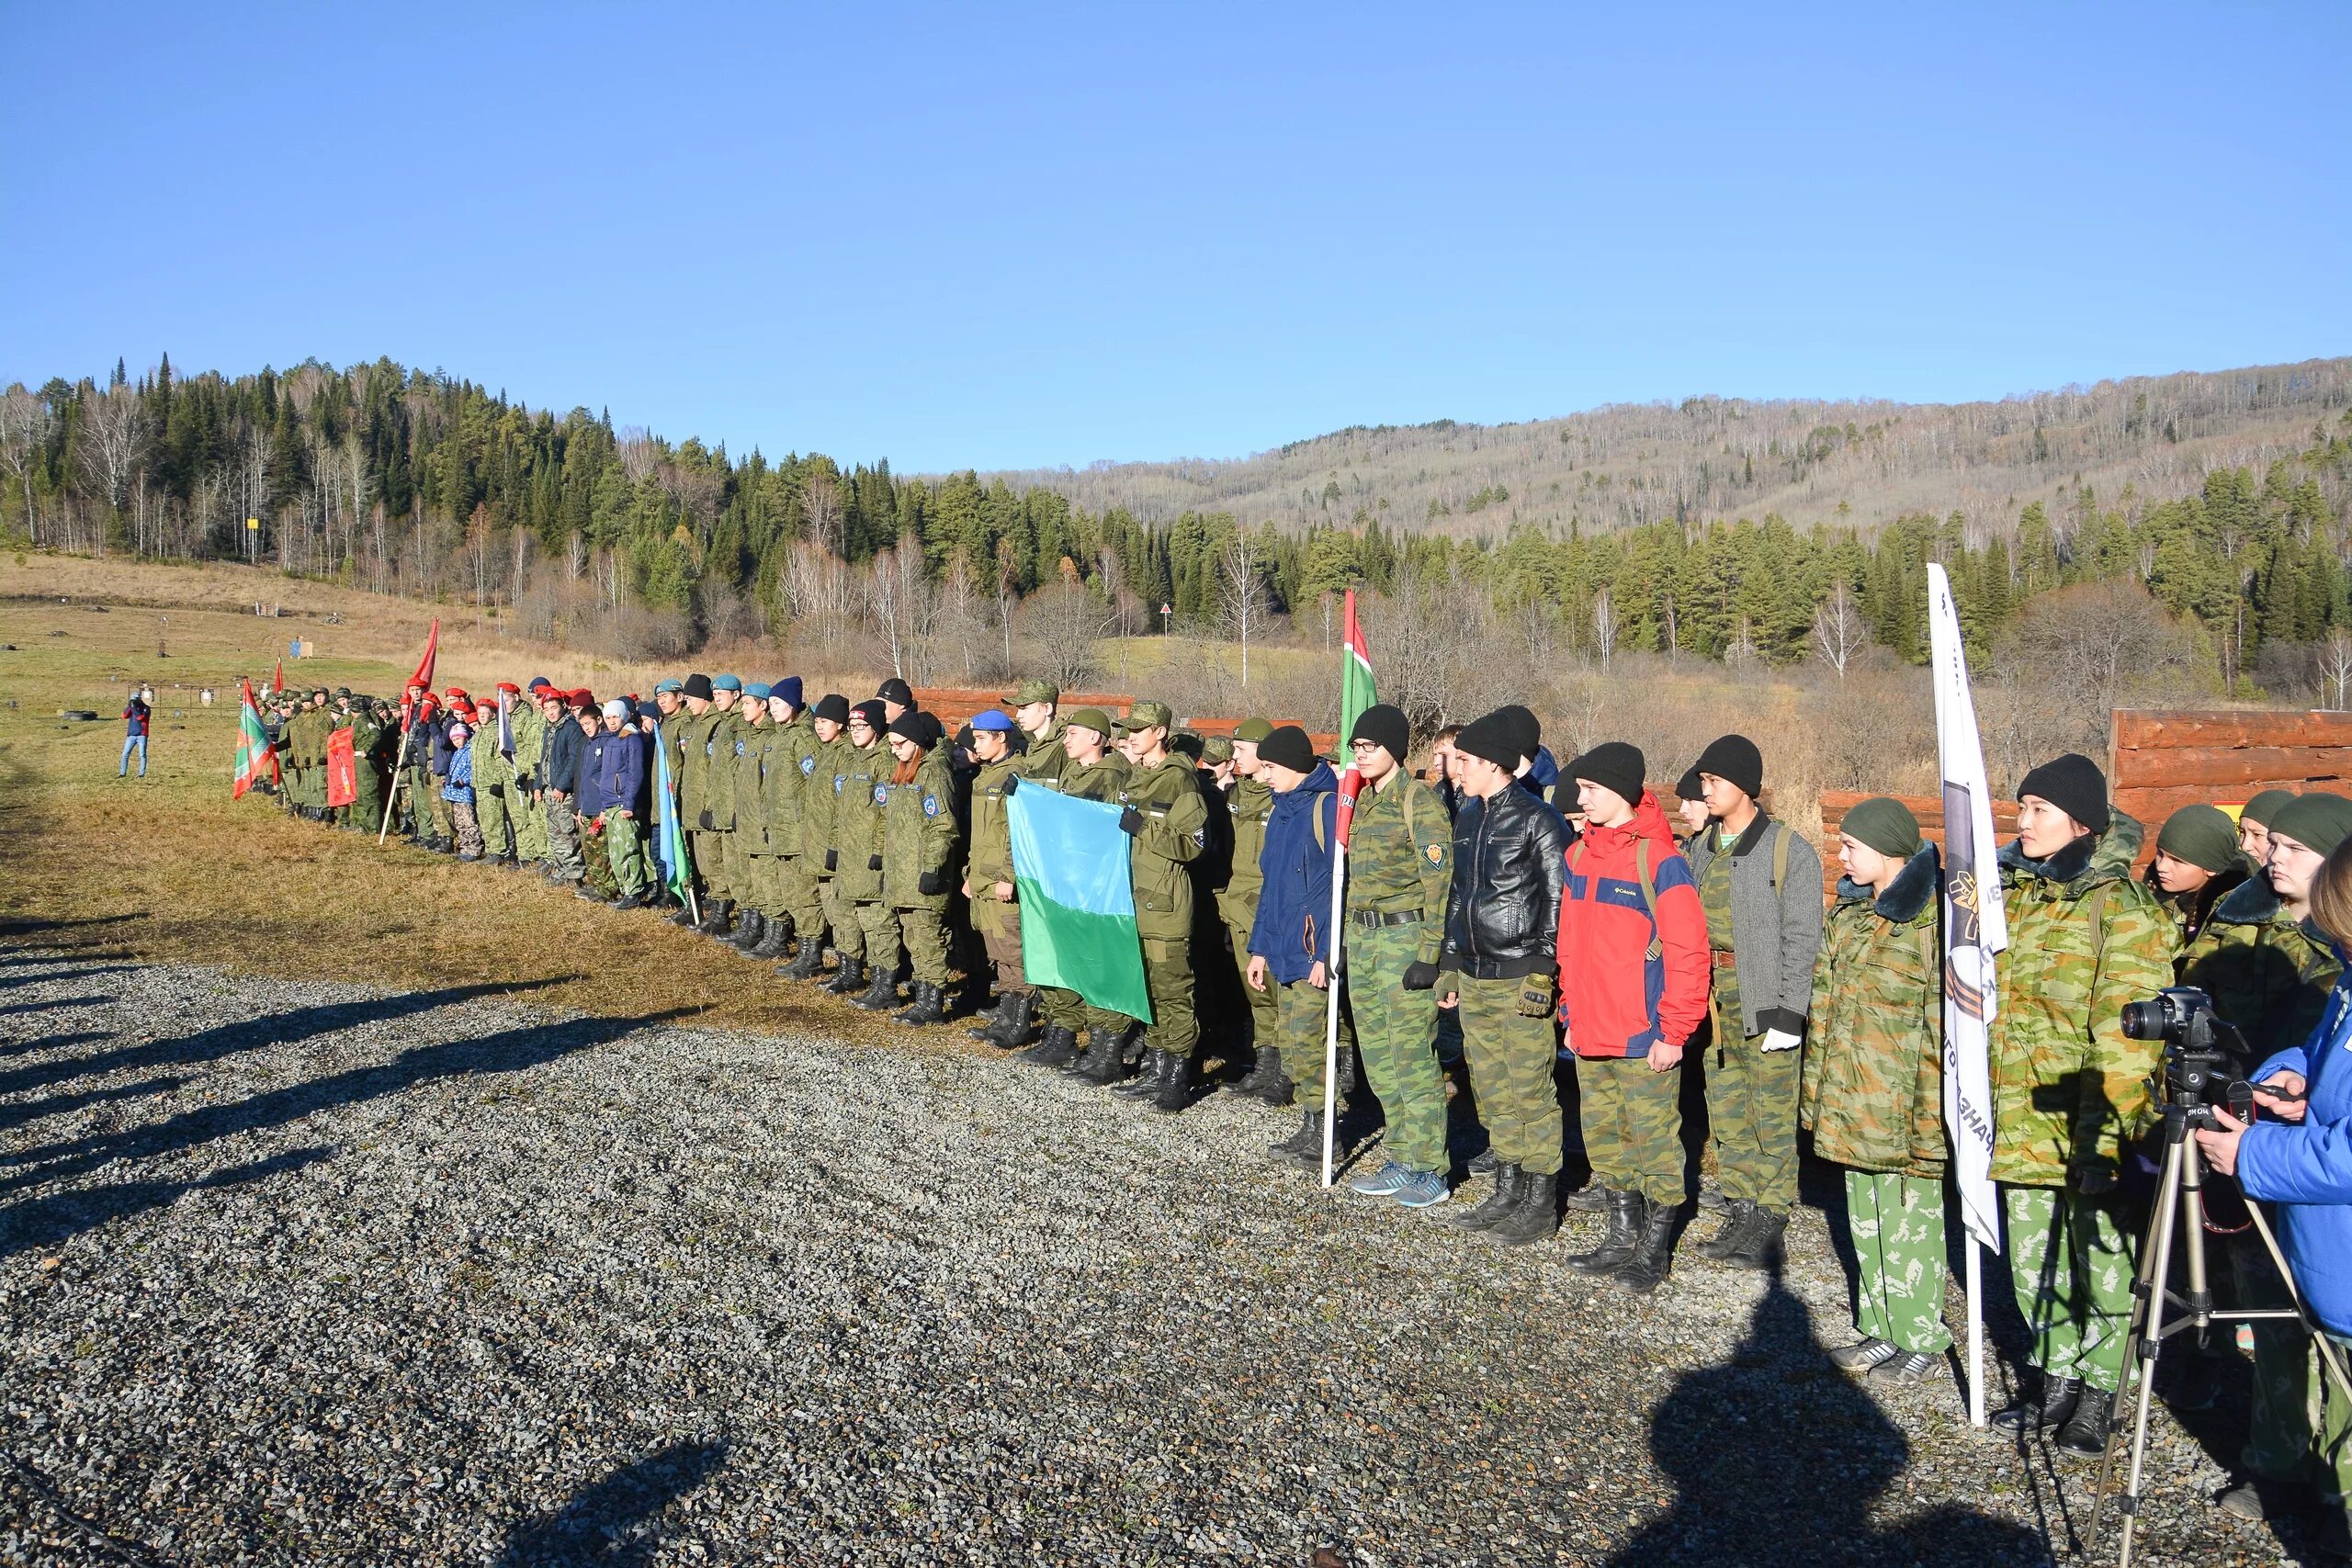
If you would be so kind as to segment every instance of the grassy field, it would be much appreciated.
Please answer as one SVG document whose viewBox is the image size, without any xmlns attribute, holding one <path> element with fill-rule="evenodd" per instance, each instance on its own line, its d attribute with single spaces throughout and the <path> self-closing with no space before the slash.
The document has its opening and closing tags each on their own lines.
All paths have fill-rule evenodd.
<svg viewBox="0 0 2352 1568">
<path fill-rule="evenodd" d="M 432 608 L 223 568 L 141 567 L 36 556 L 0 566 L 0 932 L 46 944 L 265 973 L 412 987 L 466 983 L 511 983 L 551 1005 L 616 1016 L 689 1008 L 712 1024 L 756 1030 L 819 1026 L 832 1033 L 973 1049 L 960 1030 L 912 1032 L 775 980 L 772 969 L 640 912 L 626 915 L 586 903 L 527 873 L 503 873 L 288 818 L 267 796 L 229 797 L 241 674 L 266 681 L 274 656 L 297 634 L 316 644 L 316 657 L 288 661 L 288 681 L 392 694 L 413 667 Z M 495 626 L 468 610 L 444 611 L 441 681 L 479 689 L 526 670 L 603 691 L 650 688 L 651 671 L 600 669 L 578 656 L 497 637 Z M 149 681 L 157 696 L 148 780 L 117 781 L 127 682 Z M 257 581 L 283 599 L 285 616 L 255 617 L 250 601 Z M 97 712 L 96 723 L 60 717 L 74 708 Z M 214 686 L 215 705 L 200 707 L 197 692 Z"/>
</svg>

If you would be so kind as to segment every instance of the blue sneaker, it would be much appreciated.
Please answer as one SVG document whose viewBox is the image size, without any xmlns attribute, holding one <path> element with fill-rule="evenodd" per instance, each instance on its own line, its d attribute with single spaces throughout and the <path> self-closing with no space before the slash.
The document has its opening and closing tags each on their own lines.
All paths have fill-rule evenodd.
<svg viewBox="0 0 2352 1568">
<path fill-rule="evenodd" d="M 1349 1183 L 1350 1190 L 1356 1193 L 1368 1196 L 1392 1196 L 1412 1179 L 1415 1173 L 1392 1159 L 1385 1163 L 1376 1170 L 1359 1176 Z"/>
<path fill-rule="evenodd" d="M 1410 1208 L 1422 1208 L 1442 1204 L 1450 1199 L 1450 1188 L 1444 1172 L 1405 1171 L 1405 1179 L 1392 1193 L 1399 1205 Z"/>
</svg>

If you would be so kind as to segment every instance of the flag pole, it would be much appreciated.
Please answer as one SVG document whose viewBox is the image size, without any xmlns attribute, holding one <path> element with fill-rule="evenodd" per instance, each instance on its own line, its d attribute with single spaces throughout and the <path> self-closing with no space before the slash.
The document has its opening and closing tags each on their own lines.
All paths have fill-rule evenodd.
<svg viewBox="0 0 2352 1568">
<path fill-rule="evenodd" d="M 389 825 L 396 810 L 398 795 L 405 774 L 405 755 L 411 737 L 412 728 L 403 729 L 400 747 L 396 754 L 391 784 L 388 795 L 386 811 L 379 837 L 378 847 L 383 847 L 389 831 Z"/>
<path fill-rule="evenodd" d="M 1965 1247 L 1966 1287 L 1970 1369 L 1970 1420 L 1974 1428 L 1986 1428 L 1984 1325 L 1982 1295 L 1982 1271 L 1983 1246 L 1972 1236 Z"/>
<path fill-rule="evenodd" d="M 1340 965 L 1345 930 L 1343 918 L 1347 854 L 1346 844 L 1335 830 L 1330 923 L 1332 960 L 1327 969 L 1325 1109 L 1322 1156 L 1322 1186 L 1328 1190 L 1334 1182 L 1337 1048 L 1340 989 Z"/>
</svg>

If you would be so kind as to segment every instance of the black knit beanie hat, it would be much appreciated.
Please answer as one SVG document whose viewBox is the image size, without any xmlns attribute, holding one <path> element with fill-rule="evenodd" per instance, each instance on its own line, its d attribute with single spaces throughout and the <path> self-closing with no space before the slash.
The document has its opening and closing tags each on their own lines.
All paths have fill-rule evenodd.
<svg viewBox="0 0 2352 1568">
<path fill-rule="evenodd" d="M 1717 739 L 1705 749 L 1692 768 L 1694 773 L 1717 776 L 1735 785 L 1753 800 L 1762 795 L 1763 763 L 1759 750 L 1749 739 L 1734 733 Z"/>
<path fill-rule="evenodd" d="M 2058 807 L 2078 825 L 2093 833 L 2104 832 L 2111 823 L 2106 780 L 2098 764 L 2079 753 L 2066 753 L 2030 771 L 2018 784 L 2018 795 L 2035 795 Z"/>
<path fill-rule="evenodd" d="M 1573 779 L 1591 782 L 1613 792 L 1631 804 L 1638 804 L 1645 793 L 1645 758 L 1639 749 L 1625 742 L 1604 742 L 1572 761 L 1567 773 Z"/>
<path fill-rule="evenodd" d="M 1367 707 L 1358 717 L 1348 739 L 1351 743 L 1357 740 L 1369 740 L 1387 750 L 1392 758 L 1401 764 L 1409 750 L 1409 728 L 1405 715 L 1396 706 L 1384 704 Z"/>
<path fill-rule="evenodd" d="M 1287 725 L 1273 728 L 1266 739 L 1259 743 L 1259 755 L 1261 760 L 1303 774 L 1313 773 L 1317 763 L 1311 740 L 1301 727 Z"/>
</svg>

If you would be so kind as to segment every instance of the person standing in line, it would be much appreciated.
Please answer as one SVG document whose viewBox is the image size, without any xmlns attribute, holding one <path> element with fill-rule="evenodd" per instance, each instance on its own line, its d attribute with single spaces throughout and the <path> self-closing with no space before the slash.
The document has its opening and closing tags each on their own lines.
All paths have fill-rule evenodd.
<svg viewBox="0 0 2352 1568">
<path fill-rule="evenodd" d="M 1124 1044 L 1128 1019 L 1087 1003 L 1077 992 L 1058 987 L 1042 987 L 1040 992 L 1046 1025 L 1038 1041 L 1022 1053 L 1019 1059 L 1036 1066 L 1076 1070 L 1090 1054 L 1098 1065 L 1105 1059 L 1096 1048 L 1107 1042 L 1114 1064 Z M 1025 776 L 1052 782 L 1060 792 L 1074 798 L 1109 802 L 1125 783 L 1128 767 L 1125 758 L 1109 749 L 1111 720 L 1099 707 L 1076 709 L 1061 726 L 1062 754 L 1057 772 L 1048 773 L 1046 763 L 1034 764 Z M 1082 1053 L 1077 1040 L 1080 1028 L 1088 1032 L 1088 1048 Z M 1113 1081 L 1118 1075 L 1114 1068 L 1102 1081 Z"/>
<path fill-rule="evenodd" d="M 1693 843 L 1690 861 L 1706 918 L 1713 973 L 1711 1044 L 1704 1063 L 1710 1132 L 1727 1215 L 1715 1235 L 1696 1248 L 1702 1256 L 1746 1269 L 1765 1269 L 1778 1263 L 1786 1225 L 1797 1200 L 1797 1117 L 1802 1078 L 1802 1047 L 1822 931 L 1821 868 L 1813 846 L 1763 811 L 1761 752 L 1746 736 L 1727 735 L 1710 744 L 1694 765 L 1714 829 Z"/>
<path fill-rule="evenodd" d="M 1917 1382 L 1940 1376 L 1951 1338 L 1942 1318 L 1946 1269 L 1943 1183 L 1948 1150 L 1942 1118 L 1942 1019 L 1941 878 L 1937 850 L 1923 840 L 1912 811 L 1892 797 L 1874 797 L 1848 810 L 1838 827 L 1842 876 L 1816 966 L 1804 1073 L 1801 1119 L 1819 1156 L 1844 1168 L 1849 1230 L 1857 1264 L 1855 1326 L 1860 1341 L 1829 1352 L 1834 1365 L 1883 1382 Z"/>
<path fill-rule="evenodd" d="M 1250 937 L 1263 887 L 1262 860 L 1275 794 L 1263 776 L 1261 749 L 1273 728 L 1263 717 L 1250 716 L 1238 725 L 1231 741 L 1231 780 L 1226 787 L 1227 817 L 1231 826 L 1229 875 L 1215 896 L 1235 963 L 1245 977 L 1242 986 L 1254 1055 L 1253 1066 L 1236 1089 L 1276 1108 L 1292 1102 L 1295 1087 L 1283 1066 L 1279 991 L 1248 984 Z"/>
<path fill-rule="evenodd" d="M 1173 714 L 1166 704 L 1148 700 L 1132 705 L 1121 750 L 1130 770 L 1115 797 L 1124 807 L 1119 825 L 1130 838 L 1129 874 L 1152 1019 L 1142 1026 L 1147 1053 L 1144 1070 L 1123 1092 L 1149 1096 L 1153 1110 L 1173 1115 L 1190 1105 L 1192 1066 L 1200 1034 L 1193 1003 L 1194 968 L 1192 957 L 1195 901 L 1193 867 L 1208 848 L 1208 813 L 1192 758 L 1169 747 Z M 1110 1066 L 1099 1060 L 1090 1066 L 1098 1081 Z"/>
<path fill-rule="evenodd" d="M 979 765 L 970 794 L 970 846 L 962 889 L 987 951 L 997 1003 L 985 1021 L 968 1031 L 970 1036 L 1005 1050 L 1025 1045 L 1035 1010 L 1035 994 L 1025 976 L 1022 953 L 1016 876 L 1012 854 L 1007 802 L 1020 785 L 1020 755 L 1012 750 L 1014 721 L 1001 709 L 989 709 L 972 718 L 973 753 Z"/>
<path fill-rule="evenodd" d="M 903 713 L 886 730 L 894 764 L 887 778 L 882 816 L 883 904 L 894 912 L 899 938 L 911 966 L 912 1005 L 892 1015 L 896 1021 L 916 1027 L 946 1021 L 944 990 L 949 979 L 949 936 L 946 919 L 950 889 L 961 874 L 961 835 L 951 804 L 952 783 L 942 746 L 942 728 L 931 715 L 913 710 Z"/>
<path fill-rule="evenodd" d="M 2240 849 L 2237 827 L 2218 807 L 2193 803 L 2176 811 L 2163 824 L 2147 877 L 2172 925 L 2176 952 L 2185 953 L 2207 924 L 2217 904 L 2248 879 L 2249 864 Z"/>
<path fill-rule="evenodd" d="M 847 996 L 861 983 L 867 987 L 854 1003 L 873 1011 L 896 1002 L 899 947 L 896 912 L 883 900 L 882 812 L 893 761 L 881 745 L 883 704 L 876 698 L 851 706 L 846 733 L 850 747 L 838 762 L 831 830 L 837 892 L 848 923 L 855 928 L 858 961 L 844 945 L 841 971 L 825 989 Z M 836 944 L 842 945 L 841 924 L 836 925 Z"/>
<path fill-rule="evenodd" d="M 602 733 L 588 739 L 581 762 L 578 806 L 582 816 L 601 819 L 607 861 L 616 889 L 612 907 L 625 908 L 649 904 L 654 898 L 645 852 L 648 739 L 632 725 L 633 709 L 628 702 L 616 697 L 604 704 Z M 592 897 L 583 883 L 580 896 Z"/>
<path fill-rule="evenodd" d="M 831 946 L 842 969 L 864 957 L 863 936 L 854 924 L 854 908 L 842 901 L 838 880 L 838 857 L 833 830 L 847 761 L 853 748 L 846 732 L 851 711 L 844 694 L 828 692 L 810 706 L 812 761 L 802 799 L 801 842 L 810 873 L 817 880 L 817 896 Z M 782 973 L 795 980 L 814 981 L 823 976 L 826 942 L 804 941 L 794 963 Z"/>
</svg>

